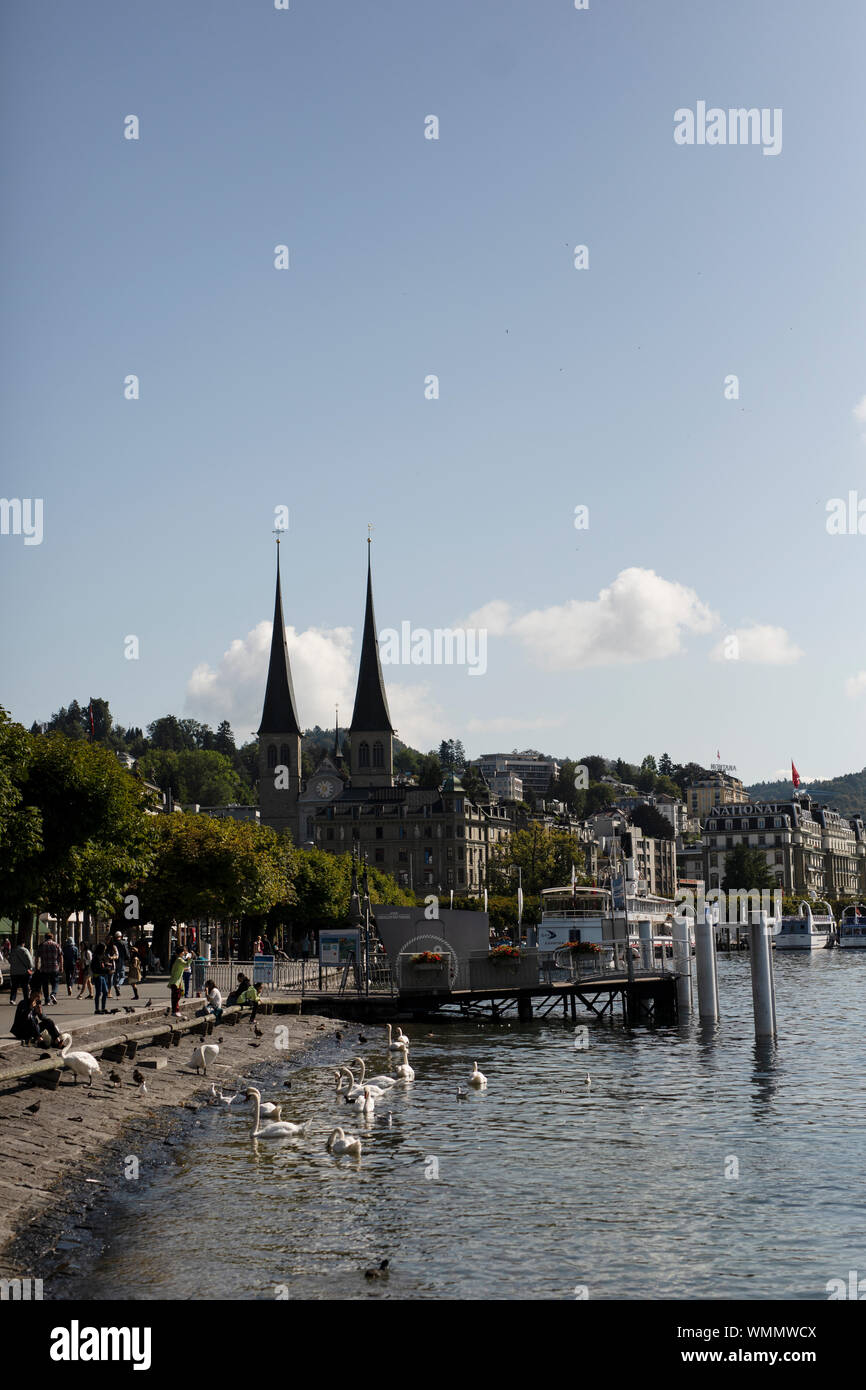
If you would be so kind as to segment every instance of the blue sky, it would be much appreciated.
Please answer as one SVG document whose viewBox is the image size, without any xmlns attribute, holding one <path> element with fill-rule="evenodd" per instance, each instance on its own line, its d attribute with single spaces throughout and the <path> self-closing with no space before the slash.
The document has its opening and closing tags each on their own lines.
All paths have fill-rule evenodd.
<svg viewBox="0 0 866 1390">
<path fill-rule="evenodd" d="M 485 676 L 442 666 L 385 668 L 395 723 L 419 747 L 461 736 L 470 754 L 530 745 L 563 755 L 660 753 L 736 764 L 748 781 L 777 773 L 794 757 L 803 776 L 835 775 L 866 763 L 866 656 L 862 588 L 866 535 L 828 535 L 827 501 L 866 493 L 863 310 L 862 8 L 842 3 L 602 3 L 580 13 L 566 0 L 443 0 L 438 4 L 296 0 L 280 13 L 268 1 L 6 6 L 2 96 L 6 318 L 2 360 L 3 497 L 44 499 L 43 543 L 0 534 L 2 702 L 26 724 L 74 698 L 107 697 L 120 722 L 143 724 L 168 711 L 233 722 L 241 738 L 257 726 L 272 605 L 274 508 L 290 507 L 290 530 L 282 547 L 284 594 L 302 723 L 327 722 L 335 700 L 348 717 L 362 620 L 367 523 L 371 521 L 379 628 L 468 626 L 492 615 Z M 675 144 L 674 111 L 706 105 L 783 109 L 783 150 Z M 739 659 L 711 659 L 731 633 L 740 636 Z M 274 246 L 290 246 L 290 270 L 274 270 Z M 140 140 L 122 138 L 126 115 L 140 117 Z M 140 400 L 123 399 L 127 374 L 140 376 Z M 589 269 L 573 269 L 577 244 L 589 246 Z M 423 138 L 427 115 L 439 117 L 439 140 Z M 724 380 L 738 375 L 740 399 L 725 400 Z M 575 531 L 574 509 L 589 507 L 589 529 Z M 427 375 L 439 376 L 439 399 L 424 399 Z M 139 637 L 139 660 L 124 658 L 126 636 Z"/>
</svg>

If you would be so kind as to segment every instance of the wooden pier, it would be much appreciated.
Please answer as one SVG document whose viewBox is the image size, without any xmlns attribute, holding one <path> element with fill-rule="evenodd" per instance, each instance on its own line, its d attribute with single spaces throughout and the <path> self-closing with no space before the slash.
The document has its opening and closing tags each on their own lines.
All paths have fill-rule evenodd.
<svg viewBox="0 0 866 1390">
<path fill-rule="evenodd" d="M 670 971 L 644 971 L 629 980 L 627 972 L 596 975 L 575 981 L 543 982 L 527 986 L 463 989 L 425 994 L 416 989 L 402 994 L 378 992 L 366 994 L 356 991 L 305 993 L 301 1008 L 323 1015 L 371 1021 L 438 1015 L 483 1016 L 498 1019 L 515 1007 L 520 1021 L 531 1021 L 534 1017 L 545 1018 L 561 1007 L 564 1019 L 576 1020 L 578 1007 L 599 1017 L 612 1017 L 618 1000 L 626 1025 L 647 1024 L 669 1025 L 677 1021 L 676 979 Z"/>
</svg>

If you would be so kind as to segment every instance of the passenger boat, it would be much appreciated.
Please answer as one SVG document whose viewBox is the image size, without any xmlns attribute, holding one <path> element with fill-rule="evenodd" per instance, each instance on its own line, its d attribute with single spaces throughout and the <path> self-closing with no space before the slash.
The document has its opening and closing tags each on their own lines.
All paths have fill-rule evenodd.
<svg viewBox="0 0 866 1390">
<path fill-rule="evenodd" d="M 839 927 L 837 943 L 840 949 L 866 949 L 866 905 L 860 903 L 847 907 L 843 911 Z"/>
<path fill-rule="evenodd" d="M 577 887 L 542 889 L 542 910 L 540 924 L 535 930 L 540 961 L 552 964 L 555 951 L 574 943 L 590 943 L 606 948 L 616 943 L 624 947 L 627 938 L 634 948 L 640 948 L 652 941 L 654 954 L 658 959 L 673 952 L 672 926 L 676 907 L 674 900 L 657 896 L 627 893 L 627 915 L 622 905 L 615 905 L 610 888 Z"/>
<path fill-rule="evenodd" d="M 816 914 L 808 903 L 801 902 L 798 916 L 781 916 L 779 927 L 773 938 L 776 950 L 811 950 L 825 948 L 833 945 L 835 936 L 836 925 L 830 904 L 819 899 L 815 906 L 823 905 L 826 909 L 826 914 Z"/>
</svg>

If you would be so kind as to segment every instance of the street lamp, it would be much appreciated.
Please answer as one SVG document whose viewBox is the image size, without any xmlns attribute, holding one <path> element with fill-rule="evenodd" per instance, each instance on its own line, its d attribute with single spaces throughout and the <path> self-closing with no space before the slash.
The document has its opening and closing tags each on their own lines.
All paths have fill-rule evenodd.
<svg viewBox="0 0 866 1390">
<path fill-rule="evenodd" d="M 522 921 L 523 901 L 522 878 L 522 866 L 511 864 L 508 869 L 509 877 L 516 868 L 519 876 L 518 887 L 518 918 L 516 931 L 517 935 L 514 944 L 519 946 Z"/>
</svg>

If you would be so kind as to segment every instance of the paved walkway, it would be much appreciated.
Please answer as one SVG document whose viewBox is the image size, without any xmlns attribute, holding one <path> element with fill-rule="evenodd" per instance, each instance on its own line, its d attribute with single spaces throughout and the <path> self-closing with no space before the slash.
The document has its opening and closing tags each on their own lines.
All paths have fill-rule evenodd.
<svg viewBox="0 0 866 1390">
<path fill-rule="evenodd" d="M 114 1017 L 116 1022 L 131 1017 L 123 1009 L 143 1011 L 149 1004 L 151 1008 L 169 1008 L 170 994 L 167 975 L 152 976 L 138 985 L 139 1001 L 135 1001 L 129 984 L 121 986 L 120 998 L 112 991 L 106 1002 L 109 1017 L 115 1010 Z M 54 1021 L 60 1030 L 72 1033 L 78 1028 L 91 1027 L 96 1017 L 93 998 L 77 999 L 78 990 L 75 986 L 71 997 L 67 996 L 65 982 L 58 985 L 58 1004 L 43 1005 L 43 1013 Z M 16 1041 L 11 1037 L 10 1029 L 21 994 L 17 994 L 15 1004 L 9 1005 L 8 974 L 4 973 L 4 986 L 0 998 L 0 1049 Z M 189 1002 L 197 1007 L 202 1007 L 202 1001 L 193 998 Z"/>
</svg>

